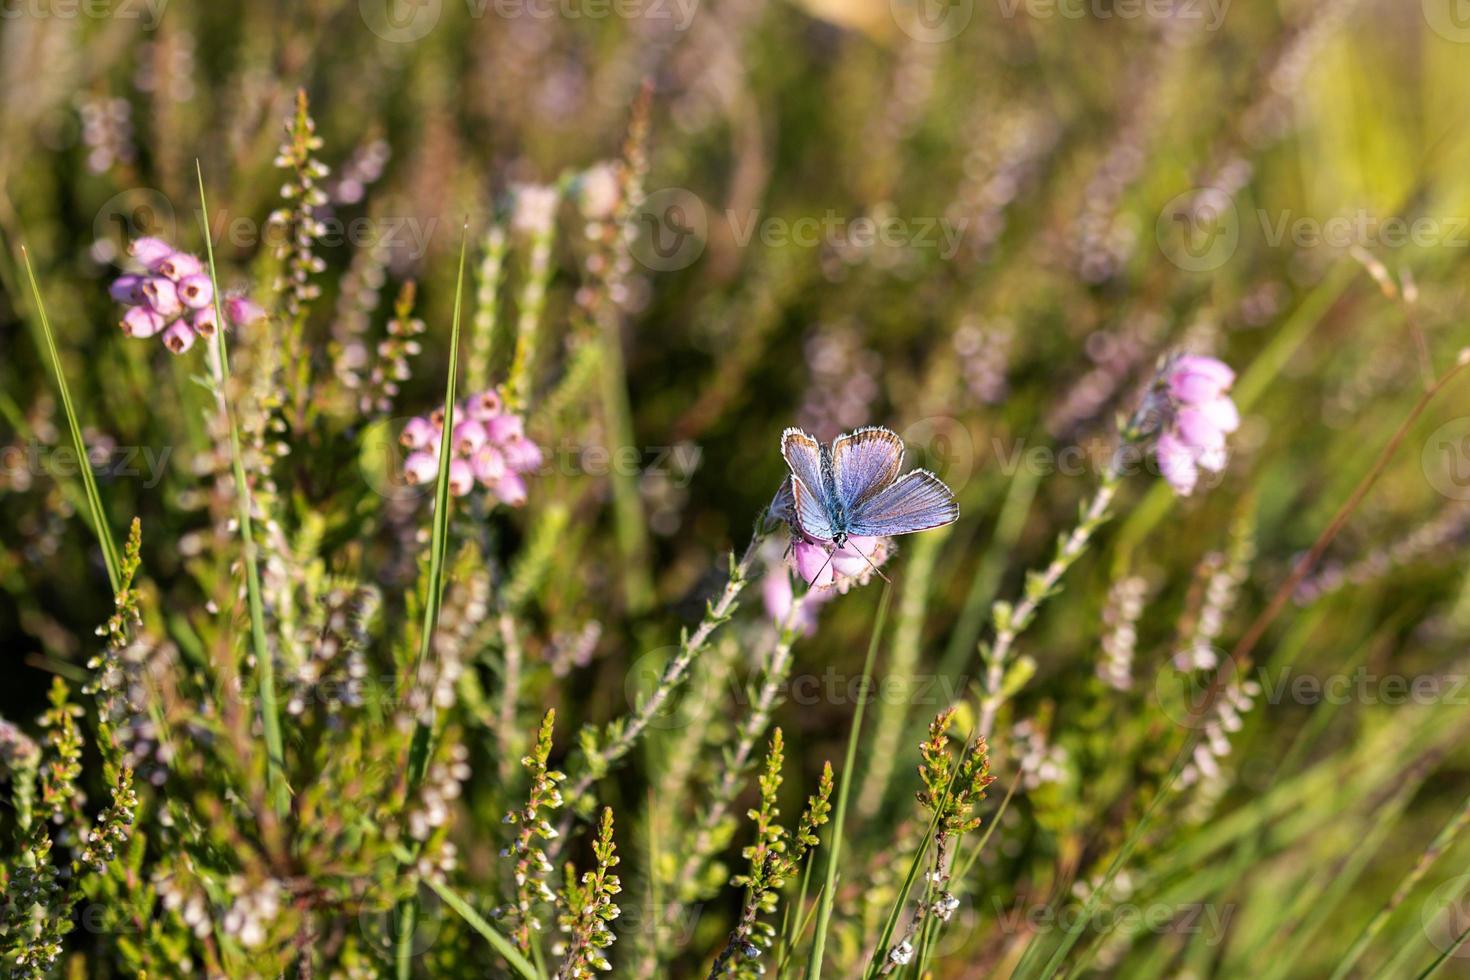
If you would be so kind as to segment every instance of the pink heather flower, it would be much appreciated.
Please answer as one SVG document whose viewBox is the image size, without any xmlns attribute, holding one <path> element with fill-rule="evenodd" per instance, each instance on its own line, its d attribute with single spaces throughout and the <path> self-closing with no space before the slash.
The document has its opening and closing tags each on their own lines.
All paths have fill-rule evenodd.
<svg viewBox="0 0 1470 980">
<path fill-rule="evenodd" d="M 225 306 L 227 318 L 236 326 L 245 327 L 265 318 L 266 314 L 263 308 L 246 297 L 240 296 L 234 296 L 226 299 Z"/>
<path fill-rule="evenodd" d="M 109 287 L 109 294 L 115 301 L 128 305 L 138 305 L 144 302 L 144 295 L 141 289 L 146 277 L 130 274 L 119 277 Z"/>
<path fill-rule="evenodd" d="M 527 500 L 527 487 L 522 477 L 515 473 L 505 473 L 491 488 L 493 493 L 501 502 L 514 507 L 522 506 Z"/>
<path fill-rule="evenodd" d="M 174 249 L 161 239 L 150 237 L 135 239 L 129 246 L 129 254 L 150 271 L 154 271 L 161 262 L 169 257 L 174 253 Z"/>
<path fill-rule="evenodd" d="M 486 428 L 490 438 L 494 441 L 501 442 L 523 436 L 524 432 L 523 422 L 518 415 L 498 415 L 486 421 Z"/>
<path fill-rule="evenodd" d="M 188 351 L 195 343 L 197 336 L 188 323 L 181 319 L 175 321 L 164 331 L 162 339 L 165 346 L 174 354 L 182 354 Z"/>
<path fill-rule="evenodd" d="M 184 277 L 178 284 L 178 295 L 183 304 L 192 309 L 201 309 L 211 305 L 213 298 L 213 287 L 209 277 L 201 274 Z"/>
<path fill-rule="evenodd" d="M 414 417 L 406 424 L 400 436 L 400 440 L 403 445 L 411 449 L 423 449 L 432 445 L 438 435 L 438 431 L 427 419 L 420 417 Z"/>
<path fill-rule="evenodd" d="M 497 392 L 492 388 L 466 400 L 466 416 L 481 422 L 489 421 L 500 414 L 502 410 L 502 402 Z"/>
<path fill-rule="evenodd" d="M 1227 461 L 1226 436 L 1237 429 L 1240 423 L 1239 411 L 1227 393 L 1234 380 L 1234 372 L 1218 359 L 1197 355 L 1185 355 L 1175 360 L 1166 367 L 1163 387 L 1167 397 L 1167 422 L 1155 443 L 1154 452 L 1161 474 L 1180 496 L 1189 495 L 1197 485 L 1199 468 L 1219 473 Z"/>
<path fill-rule="evenodd" d="M 203 337 L 211 337 L 216 333 L 218 326 L 218 317 L 214 307 L 211 305 L 192 311 L 189 321 L 196 333 Z"/>
<path fill-rule="evenodd" d="M 1173 363 L 1168 374 L 1167 383 L 1170 395 L 1178 402 L 1184 404 L 1199 404 L 1217 399 L 1232 385 L 1235 377 L 1233 370 L 1217 359 L 1200 355 L 1184 355 Z"/>
<path fill-rule="evenodd" d="M 473 488 L 475 480 L 473 470 L 467 461 L 461 458 L 457 458 L 450 461 L 448 477 L 449 491 L 455 496 L 464 496 Z"/>
<path fill-rule="evenodd" d="M 539 468 L 543 458 L 540 448 L 524 435 L 524 423 L 520 416 L 505 412 L 503 402 L 497 391 L 489 390 L 469 397 L 456 406 L 454 431 L 450 448 L 453 489 L 456 495 L 462 495 L 478 484 L 502 503 L 517 507 L 527 500 L 529 490 L 522 476 Z M 428 415 L 410 420 L 400 436 L 402 443 L 413 451 L 405 463 L 405 476 L 409 483 L 428 482 L 436 469 L 424 460 L 436 461 L 443 422 L 443 409 L 437 409 Z"/>
<path fill-rule="evenodd" d="M 180 252 L 174 252 L 158 262 L 155 271 L 173 281 L 177 283 L 188 277 L 202 274 L 202 264 L 198 258 L 188 253 Z"/>
<path fill-rule="evenodd" d="M 145 301 L 153 311 L 166 318 L 176 317 L 183 309 L 174 283 L 163 277 L 150 277 L 143 281 L 141 288 Z"/>
<path fill-rule="evenodd" d="M 411 485 L 421 485 L 431 483 L 437 478 L 438 462 L 433 454 L 425 451 L 418 451 L 410 454 L 405 462 L 405 479 Z"/>
<path fill-rule="evenodd" d="M 485 445 L 476 452 L 471 461 L 476 478 L 488 487 L 492 487 L 504 478 L 509 471 L 505 458 L 500 449 L 492 445 Z"/>
<path fill-rule="evenodd" d="M 762 599 L 767 615 L 779 626 L 784 624 L 790 619 L 795 595 L 790 573 L 783 563 L 769 568 L 762 580 Z M 792 623 L 792 627 L 803 635 L 809 635 L 815 631 L 817 624 L 817 607 L 835 594 L 831 590 L 816 591 L 806 598 Z"/>
<path fill-rule="evenodd" d="M 543 461 L 543 455 L 539 447 L 529 439 L 520 435 L 503 441 L 501 448 L 509 467 L 517 473 L 528 473 L 540 468 Z"/>
<path fill-rule="evenodd" d="M 488 438 L 485 427 L 479 422 L 472 419 L 466 419 L 455 424 L 453 436 L 453 446 L 456 451 L 468 455 L 472 455 L 485 444 Z"/>
<path fill-rule="evenodd" d="M 124 314 L 121 321 L 121 327 L 125 335 L 136 338 L 144 338 L 151 337 L 163 330 L 167 322 L 165 318 L 148 307 L 140 305 L 129 308 Z"/>
</svg>

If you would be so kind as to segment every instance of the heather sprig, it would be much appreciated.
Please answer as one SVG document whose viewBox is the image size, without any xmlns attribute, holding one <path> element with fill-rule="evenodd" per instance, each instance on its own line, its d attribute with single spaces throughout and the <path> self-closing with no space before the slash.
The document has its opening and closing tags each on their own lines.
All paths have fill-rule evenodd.
<svg viewBox="0 0 1470 980">
<path fill-rule="evenodd" d="M 797 876 L 812 849 L 821 843 L 816 831 L 828 821 L 834 777 L 830 763 L 825 763 L 816 795 L 811 795 L 794 831 L 780 826 L 777 796 L 783 779 L 784 745 L 781 728 L 774 728 L 768 753 L 759 780 L 760 804 L 746 814 L 754 823 L 755 841 L 741 851 L 749 865 L 746 873 L 733 877 L 731 884 L 746 889 L 738 924 L 709 972 L 710 979 L 723 976 L 754 977 L 766 972 L 758 961 L 762 951 L 771 949 L 777 935 L 775 927 L 759 917 L 775 912 L 782 888 Z"/>
<path fill-rule="evenodd" d="M 266 222 L 274 241 L 274 256 L 283 266 L 275 281 L 274 289 L 287 317 L 294 322 L 301 322 L 322 290 L 311 278 L 325 270 L 325 261 L 314 253 L 315 243 L 326 231 L 316 211 L 327 204 L 328 198 L 320 183 L 331 171 L 314 155 L 323 145 L 309 111 L 308 99 L 304 89 L 297 89 L 293 114 L 285 123 L 285 135 L 274 162 L 276 167 L 287 172 L 287 178 L 280 191 L 287 204 L 270 214 Z"/>
<path fill-rule="evenodd" d="M 608 807 L 603 809 L 598 834 L 592 845 L 596 867 L 578 876 L 571 861 L 565 865 L 565 882 L 560 898 L 562 911 L 557 920 L 565 938 L 559 946 L 564 957 L 555 975 L 557 980 L 587 980 L 612 968 L 606 952 L 618 938 L 609 925 L 621 914 L 615 899 L 622 889 L 619 876 L 610 871 L 620 863 L 613 837 L 613 810 Z"/>
<path fill-rule="evenodd" d="M 548 709 L 539 726 L 532 749 L 520 762 L 531 780 L 524 805 L 507 813 L 503 821 L 518 828 L 505 854 L 514 859 L 513 879 L 515 886 L 514 902 L 497 910 L 498 915 L 512 923 L 511 934 L 522 952 L 531 953 L 534 933 L 542 928 L 539 910 L 540 904 L 555 902 L 555 895 L 544 881 L 553 868 L 539 842 L 555 839 L 557 832 L 548 818 L 563 802 L 558 786 L 565 778 L 565 774 L 548 766 L 555 716 L 555 709 Z"/>
</svg>

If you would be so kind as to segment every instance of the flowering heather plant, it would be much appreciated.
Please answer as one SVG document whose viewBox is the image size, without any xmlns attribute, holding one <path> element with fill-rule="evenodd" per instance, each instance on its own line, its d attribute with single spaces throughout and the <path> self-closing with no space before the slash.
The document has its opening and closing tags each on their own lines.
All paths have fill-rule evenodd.
<svg viewBox="0 0 1470 980">
<path fill-rule="evenodd" d="M 137 338 L 160 337 L 165 347 L 175 354 L 187 353 L 199 337 L 212 338 L 219 324 L 212 281 L 195 255 L 175 250 L 160 238 L 139 238 L 129 245 L 129 255 L 143 268 L 142 272 L 125 274 L 113 281 L 109 290 L 112 298 L 126 307 L 120 323 L 124 335 Z M 243 296 L 230 296 L 222 304 L 228 324 L 240 327 L 249 326 L 264 317 L 264 310 Z"/>
<path fill-rule="evenodd" d="M 499 389 L 489 389 L 460 402 L 450 440 L 449 487 L 454 496 L 464 496 L 478 485 L 498 501 L 511 506 L 523 506 L 527 499 L 526 477 L 544 464 L 541 449 L 525 435 L 523 417 L 506 409 Z M 442 411 L 411 419 L 404 427 L 400 440 L 409 453 L 404 462 L 404 478 L 413 485 L 432 483 L 437 475 L 445 420 Z"/>
<path fill-rule="evenodd" d="M 481 17 L 463 4 L 263 5 L 224 1 L 80 18 L 32 4 L 6 11 L 0 92 L 0 638 L 10 656 L 0 697 L 0 975 L 22 977 L 429 978 L 1258 978 L 1447 977 L 1465 957 L 1470 771 L 1462 682 L 1470 662 L 1470 455 L 1460 215 L 1470 184 L 1454 138 L 1465 33 L 1433 3 L 1236 4 L 1203 24 L 1183 5 L 1102 5 L 1053 22 L 1043 4 L 949 6 L 938 19 L 885 3 L 689 4 L 675 15 Z M 1339 65 L 1374 65 L 1371 92 Z"/>
</svg>

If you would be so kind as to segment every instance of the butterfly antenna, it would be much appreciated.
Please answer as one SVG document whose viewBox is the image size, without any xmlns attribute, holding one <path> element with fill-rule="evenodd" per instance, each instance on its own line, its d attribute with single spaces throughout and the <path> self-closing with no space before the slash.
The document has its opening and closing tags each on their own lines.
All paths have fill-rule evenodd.
<svg viewBox="0 0 1470 980">
<path fill-rule="evenodd" d="M 828 552 L 826 560 L 813 577 L 811 581 L 813 583 L 820 578 L 822 574 L 831 563 L 835 555 L 836 548 Z M 814 588 L 819 588 L 809 583 L 809 591 Z"/>
<path fill-rule="evenodd" d="M 868 555 L 861 552 L 860 549 L 853 549 L 858 551 L 858 553 L 862 555 L 872 571 L 886 583 L 891 584 L 891 580 L 873 563 Z"/>
</svg>

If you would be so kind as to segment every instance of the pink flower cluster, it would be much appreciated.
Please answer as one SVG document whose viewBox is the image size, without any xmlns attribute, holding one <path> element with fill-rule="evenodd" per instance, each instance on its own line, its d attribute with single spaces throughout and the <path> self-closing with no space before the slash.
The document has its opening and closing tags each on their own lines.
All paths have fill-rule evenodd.
<svg viewBox="0 0 1470 980">
<path fill-rule="evenodd" d="M 176 355 L 191 349 L 197 338 L 212 336 L 218 327 L 212 282 L 200 260 L 194 255 L 176 250 L 161 239 L 146 237 L 131 242 L 129 253 L 143 268 L 144 272 L 125 274 L 110 285 L 110 296 L 127 307 L 121 321 L 121 330 L 130 337 L 144 338 L 160 335 L 165 346 Z M 226 299 L 224 306 L 228 320 L 238 326 L 246 326 L 264 317 L 264 309 L 244 297 L 237 296 Z"/>
<path fill-rule="evenodd" d="M 1155 444 L 1154 451 L 1160 472 L 1178 494 L 1187 495 L 1195 489 L 1200 469 L 1218 473 L 1226 464 L 1226 436 L 1238 428 L 1240 419 L 1237 408 L 1227 393 L 1235 379 L 1234 371 L 1218 359 L 1197 355 L 1184 355 L 1171 362 L 1163 373 L 1163 390 L 1167 403 L 1166 423 Z"/>
<path fill-rule="evenodd" d="M 465 496 L 478 483 L 499 501 L 511 506 L 519 506 L 525 503 L 528 491 L 523 477 L 539 468 L 544 460 L 541 449 L 525 435 L 523 418 L 506 409 L 498 390 L 491 389 L 469 398 L 456 406 L 454 427 L 450 442 L 449 489 L 456 496 Z M 444 421 L 442 409 L 428 416 L 412 418 L 402 431 L 401 442 L 410 452 L 404 464 L 405 478 L 410 485 L 432 484 L 437 478 Z"/>
</svg>

